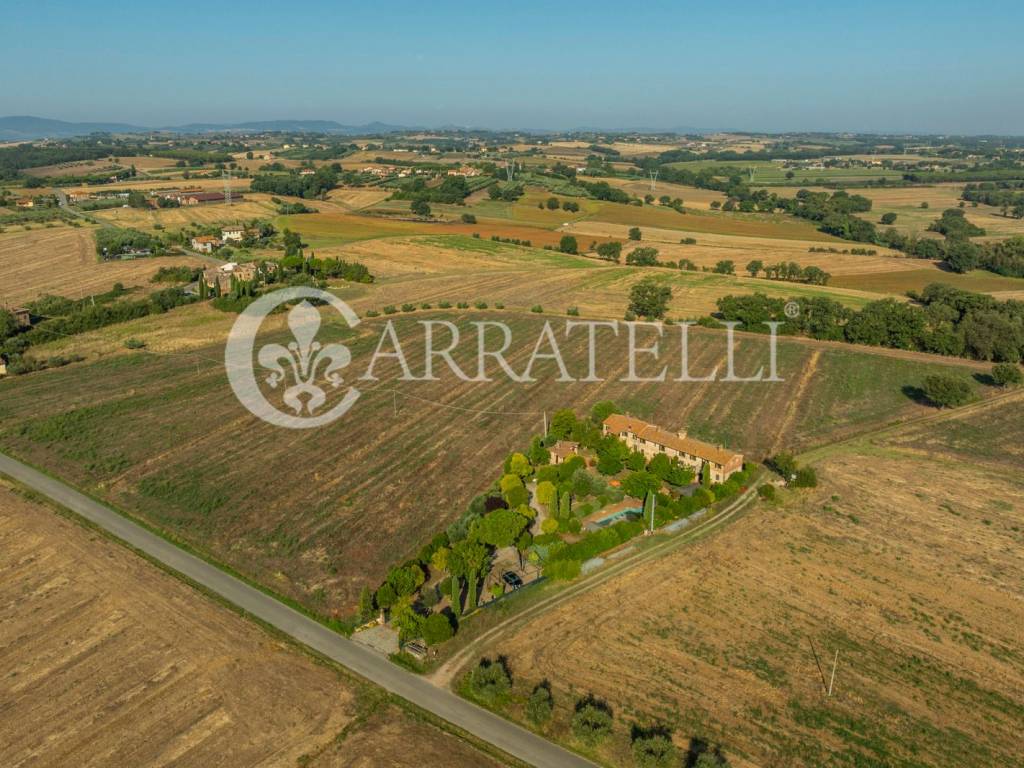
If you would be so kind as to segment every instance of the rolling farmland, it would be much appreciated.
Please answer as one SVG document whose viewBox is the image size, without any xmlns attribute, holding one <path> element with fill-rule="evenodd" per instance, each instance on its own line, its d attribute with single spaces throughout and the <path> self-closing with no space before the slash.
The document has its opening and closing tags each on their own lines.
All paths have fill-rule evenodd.
<svg viewBox="0 0 1024 768">
<path fill-rule="evenodd" d="M 24 303 L 47 293 L 80 298 L 90 294 L 108 291 L 116 281 L 129 286 L 146 285 L 161 266 L 176 265 L 199 265 L 204 262 L 193 256 L 180 256 L 99 263 L 97 259 L 91 228 L 62 226 L 35 228 L 28 231 L 0 233 L 0 295 L 6 301 Z"/>
<path fill-rule="evenodd" d="M 961 419 L 955 415 L 836 450 L 824 449 L 814 460 L 821 482 L 816 490 L 787 492 L 781 506 L 762 505 L 708 539 L 610 581 L 541 616 L 487 650 L 485 655 L 505 654 L 521 688 L 509 712 L 516 716 L 523 696 L 540 678 L 550 679 L 562 708 L 547 732 L 568 740 L 566 710 L 575 698 L 589 692 L 609 702 L 619 722 L 619 733 L 601 751 L 611 764 L 626 759 L 624 731 L 630 722 L 667 725 L 683 750 L 692 737 L 722 746 L 738 764 L 789 765 L 989 766 L 1018 764 L 1024 757 L 1015 727 L 1024 713 L 1024 666 L 1017 629 L 1024 620 L 1018 597 L 1024 585 L 1019 474 L 1006 469 L 1020 466 L 1021 400 L 1019 396 Z M 824 695 L 835 652 L 839 652 L 833 697 Z M 921 477 L 956 479 L 922 486 Z"/>
<path fill-rule="evenodd" d="M 326 768 L 374 766 L 387 756 L 391 765 L 441 764 L 469 768 L 498 765 L 471 747 L 389 703 L 381 692 L 348 678 L 262 630 L 111 541 L 20 495 L 0 480 L 0 568 L 6 574 L 0 586 L 0 610 L 7 638 L 18 638 L 0 649 L 5 674 L 0 690 L 7 705 L 0 709 L 0 762 L 12 768 L 70 763 L 78 765 L 209 765 L 238 766 L 303 764 Z"/>
<path fill-rule="evenodd" d="M 363 583 L 377 581 L 388 563 L 402 559 L 459 515 L 471 497 L 483 491 L 505 456 L 539 430 L 541 413 L 570 405 L 582 411 L 598 400 L 612 398 L 634 414 L 737 448 L 754 460 L 779 447 L 813 446 L 882 422 L 926 411 L 902 392 L 930 371 L 971 369 L 863 352 L 784 341 L 779 348 L 780 383 L 624 383 L 623 336 L 601 344 L 605 383 L 542 384 L 545 371 L 557 373 L 550 362 L 537 363 L 535 384 L 439 382 L 392 383 L 397 368 L 381 363 L 374 370 L 382 382 L 363 386 L 364 396 L 347 417 L 312 434 L 283 432 L 256 420 L 235 400 L 225 380 L 220 344 L 173 354 L 119 352 L 95 362 L 0 383 L 0 446 L 61 475 L 318 612 L 348 614 Z M 517 341 L 508 362 L 522 371 L 541 327 L 541 317 L 468 313 L 457 323 L 475 319 L 510 319 Z M 706 375 L 725 358 L 724 333 L 692 329 L 691 376 Z M 748 375 L 767 362 L 765 340 L 745 337 L 737 343 L 737 374 Z M 365 360 L 376 345 L 380 324 L 368 321 L 346 336 L 356 360 Z M 585 344 L 564 348 L 568 366 L 582 375 L 587 350 Z M 397 320 L 402 336 L 422 337 L 412 317 Z M 677 371 L 679 347 L 665 339 L 665 361 Z"/>
</svg>

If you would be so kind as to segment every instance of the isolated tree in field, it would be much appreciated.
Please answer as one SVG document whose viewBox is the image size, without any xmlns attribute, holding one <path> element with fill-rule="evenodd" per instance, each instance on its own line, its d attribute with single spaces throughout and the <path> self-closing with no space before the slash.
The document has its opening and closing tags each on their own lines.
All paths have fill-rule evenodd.
<svg viewBox="0 0 1024 768">
<path fill-rule="evenodd" d="M 638 247 L 631 251 L 626 257 L 625 262 L 627 265 L 640 266 L 658 266 L 657 256 L 659 252 L 656 248 L 650 247 Z"/>
<path fill-rule="evenodd" d="M 545 204 L 548 210 L 557 210 L 560 206 L 560 200 L 556 197 L 549 197 Z"/>
<path fill-rule="evenodd" d="M 375 613 L 376 613 L 373 594 L 369 587 L 364 585 L 360 594 L 358 609 L 359 618 L 361 622 L 367 622 L 374 618 Z"/>
<path fill-rule="evenodd" d="M 554 703 L 550 685 L 546 680 L 535 687 L 528 700 L 525 707 L 526 717 L 535 725 L 542 725 L 550 720 L 553 713 Z"/>
<path fill-rule="evenodd" d="M 470 674 L 469 681 L 469 687 L 474 696 L 493 705 L 501 703 L 506 699 L 511 691 L 512 685 L 511 675 L 502 659 L 494 660 L 484 658 Z"/>
<path fill-rule="evenodd" d="M 735 263 L 731 260 L 719 260 L 716 264 L 713 270 L 715 273 L 722 274 L 735 274 Z"/>
<path fill-rule="evenodd" d="M 607 242 L 597 245 L 596 250 L 599 257 L 606 260 L 617 262 L 619 261 L 622 249 L 622 243 L 617 241 Z"/>
<path fill-rule="evenodd" d="M 880 218 L 880 223 L 884 225 L 892 225 L 897 219 L 897 214 L 893 212 L 888 212 L 883 214 Z"/>
<path fill-rule="evenodd" d="M 578 244 L 576 238 L 570 235 L 563 235 L 560 240 L 559 245 L 559 249 L 562 253 L 573 254 L 578 253 Z"/>
<path fill-rule="evenodd" d="M 634 241 L 640 241 L 642 238 L 642 234 L 640 228 L 635 226 L 630 228 L 628 232 L 628 236 L 629 240 Z"/>
<path fill-rule="evenodd" d="M 663 318 L 667 310 L 668 304 L 672 297 L 672 291 L 669 286 L 661 284 L 653 278 L 648 277 L 640 281 L 633 286 L 630 293 L 629 311 L 637 316 L 644 317 L 651 321 Z"/>
<path fill-rule="evenodd" d="M 477 220 L 474 214 L 470 213 L 463 213 L 461 216 L 461 222 L 468 224 L 476 224 Z"/>
<path fill-rule="evenodd" d="M 428 203 L 424 200 L 414 200 L 410 206 L 410 210 L 413 214 L 426 217 L 431 216 L 431 209 Z"/>
<path fill-rule="evenodd" d="M 1024 377 L 1019 366 L 1011 363 L 1001 363 L 995 365 L 992 370 L 991 375 L 993 381 L 997 386 L 1006 387 L 1019 384 L 1024 381 Z"/>
<path fill-rule="evenodd" d="M 676 768 L 680 763 L 680 755 L 669 734 L 659 730 L 651 732 L 641 732 L 633 739 L 632 748 L 634 759 L 634 763 L 637 768 Z"/>
<path fill-rule="evenodd" d="M 590 747 L 596 746 L 606 738 L 612 732 L 613 714 L 608 705 L 592 696 L 588 696 L 577 703 L 572 721 L 572 732 L 579 741 Z"/>
<path fill-rule="evenodd" d="M 750 261 L 746 266 L 746 270 L 752 277 L 756 277 L 763 268 L 764 266 L 763 261 L 754 259 Z"/>
<path fill-rule="evenodd" d="M 967 381 L 958 377 L 946 374 L 930 374 L 923 379 L 922 390 L 929 401 L 941 408 L 954 407 L 961 405 L 969 401 L 973 395 L 973 389 Z"/>
</svg>

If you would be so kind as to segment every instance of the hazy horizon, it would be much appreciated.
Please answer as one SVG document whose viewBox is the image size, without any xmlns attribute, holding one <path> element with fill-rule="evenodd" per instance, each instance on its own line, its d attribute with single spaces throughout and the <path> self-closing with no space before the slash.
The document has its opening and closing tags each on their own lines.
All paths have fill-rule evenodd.
<svg viewBox="0 0 1024 768">
<path fill-rule="evenodd" d="M 15 2 L 7 11 L 8 43 L 0 55 L 6 82 L 0 98 L 0 114 L 36 116 L 73 122 L 123 122 L 147 127 L 286 119 L 334 120 L 351 126 L 375 121 L 412 126 L 456 125 L 486 129 L 568 130 L 576 128 L 672 130 L 682 128 L 760 132 L 831 132 L 1024 135 L 1024 83 L 1011 75 L 1021 65 L 1016 31 L 1024 20 L 1024 6 L 1006 1 L 987 5 L 983 14 L 953 2 L 863 3 L 855 9 L 798 2 L 779 10 L 744 1 L 722 9 L 656 2 L 624 9 L 608 4 L 552 8 L 530 1 L 509 10 L 455 4 L 393 3 L 385 20 L 374 8 L 337 6 L 316 0 L 288 23 L 268 9 L 233 2 L 212 6 L 119 6 L 104 0 L 87 6 L 61 0 L 50 3 Z"/>
</svg>

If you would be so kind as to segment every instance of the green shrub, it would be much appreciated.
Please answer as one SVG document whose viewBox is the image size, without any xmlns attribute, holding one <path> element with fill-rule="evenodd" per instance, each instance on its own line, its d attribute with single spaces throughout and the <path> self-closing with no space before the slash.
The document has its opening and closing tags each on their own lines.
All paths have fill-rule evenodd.
<svg viewBox="0 0 1024 768">
<path fill-rule="evenodd" d="M 416 307 L 414 304 L 408 303 L 404 303 L 401 308 L 403 312 L 410 312 L 415 311 Z"/>
<path fill-rule="evenodd" d="M 502 660 L 491 661 L 485 657 L 470 674 L 468 681 L 468 686 L 471 693 L 477 698 L 492 705 L 503 703 L 508 698 L 512 685 L 511 677 Z"/>
<path fill-rule="evenodd" d="M 427 617 L 423 624 L 422 631 L 424 640 L 428 646 L 437 645 L 449 639 L 453 636 L 454 632 L 451 622 L 445 614 L 439 613 L 434 613 Z"/>
<path fill-rule="evenodd" d="M 533 305 L 531 308 L 531 312 L 536 313 L 543 313 L 543 309 L 541 305 Z"/>
<path fill-rule="evenodd" d="M 386 305 L 383 309 L 384 314 L 387 315 L 395 314 L 397 311 L 396 307 L 392 305 Z"/>
<path fill-rule="evenodd" d="M 633 739 L 632 748 L 635 765 L 639 768 L 674 768 L 680 764 L 680 755 L 670 736 L 666 732 L 657 731 L 649 733 L 640 733 Z"/>
<path fill-rule="evenodd" d="M 572 721 L 572 732 L 580 742 L 590 747 L 598 746 L 612 731 L 613 716 L 609 707 L 603 702 L 596 699 L 591 695 L 577 703 L 576 708 Z"/>
<path fill-rule="evenodd" d="M 967 381 L 956 376 L 945 374 L 930 374 L 923 379 L 922 390 L 926 398 L 940 408 L 960 406 L 973 398 L 973 389 Z"/>
<path fill-rule="evenodd" d="M 817 486 L 817 479 L 815 470 L 811 467 L 802 467 L 796 470 L 796 476 L 792 483 L 793 487 L 808 488 L 812 488 Z"/>
<path fill-rule="evenodd" d="M 757 492 L 759 497 L 767 501 L 772 501 L 776 499 L 776 490 L 775 486 L 766 483 L 759 486 Z"/>
<path fill-rule="evenodd" d="M 488 304 L 483 301 L 477 301 L 474 305 L 475 308 L 479 310 L 483 310 L 488 308 Z"/>
<path fill-rule="evenodd" d="M 549 721 L 553 715 L 554 703 L 550 687 L 545 681 L 535 687 L 528 700 L 525 707 L 525 713 L 530 722 L 539 726 Z"/>
<path fill-rule="evenodd" d="M 1004 387 L 1019 384 L 1024 380 L 1021 370 L 1016 364 L 1008 363 L 1001 363 L 994 366 L 991 373 L 991 378 L 996 385 Z"/>
<path fill-rule="evenodd" d="M 146 343 L 144 341 L 134 338 L 129 338 L 124 342 L 124 346 L 129 349 L 134 350 L 141 349 L 146 347 Z"/>
</svg>

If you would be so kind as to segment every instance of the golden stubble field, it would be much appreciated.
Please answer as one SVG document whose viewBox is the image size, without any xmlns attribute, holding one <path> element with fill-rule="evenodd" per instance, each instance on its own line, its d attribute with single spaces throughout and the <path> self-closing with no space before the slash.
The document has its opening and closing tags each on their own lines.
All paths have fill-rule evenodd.
<svg viewBox="0 0 1024 768">
<path fill-rule="evenodd" d="M 380 692 L 352 682 L 210 600 L 125 549 L 13 491 L 0 480 L 0 663 L 5 671 L 0 687 L 0 764 L 14 768 L 61 765 L 293 766 L 299 762 L 319 768 L 361 768 L 379 765 L 472 768 L 498 764 L 466 744 L 388 704 Z"/>
<path fill-rule="evenodd" d="M 203 262 L 192 256 L 163 257 L 100 263 L 96 257 L 92 228 L 60 225 L 51 228 L 43 227 L 24 231 L 0 233 L 0 299 L 13 304 L 27 302 L 47 293 L 79 298 L 109 290 L 116 281 L 130 287 L 146 285 L 161 266 L 180 265 L 198 266 Z"/>
<path fill-rule="evenodd" d="M 553 732 L 566 739 L 567 708 L 575 698 L 589 692 L 608 701 L 619 719 L 619 734 L 606 748 L 605 756 L 614 764 L 624 755 L 626 722 L 671 726 L 682 748 L 692 736 L 723 745 L 734 765 L 785 766 L 974 766 L 1019 765 L 1024 757 L 1018 727 L 1024 712 L 1024 651 L 1021 646 L 1024 582 L 1022 398 L 1017 396 L 994 407 L 900 431 L 880 440 L 824 452 L 814 460 L 821 483 L 815 491 L 787 492 L 781 505 L 760 505 L 711 538 L 675 552 L 554 609 L 497 643 L 486 655 L 504 654 L 523 691 L 547 677 L 563 707 Z M 824 693 L 836 651 L 839 655 L 833 697 Z"/>
</svg>

